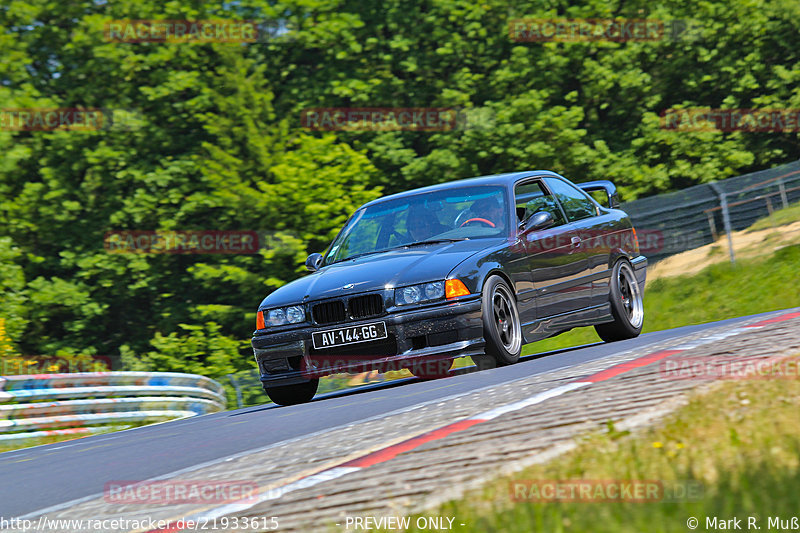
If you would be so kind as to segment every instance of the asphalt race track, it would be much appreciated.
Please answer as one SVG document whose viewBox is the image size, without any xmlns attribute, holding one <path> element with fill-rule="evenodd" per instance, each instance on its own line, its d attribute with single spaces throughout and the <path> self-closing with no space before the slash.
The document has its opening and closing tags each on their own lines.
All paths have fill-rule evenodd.
<svg viewBox="0 0 800 533">
<path fill-rule="evenodd" d="M 636 339 L 609 344 L 598 343 L 524 358 L 516 365 L 482 372 L 467 372 L 445 379 L 430 381 L 410 379 L 321 396 L 308 404 L 280 408 L 271 404 L 213 414 L 129 430 L 0 454 L 0 516 L 7 518 L 29 516 L 57 510 L 75 502 L 102 495 L 105 482 L 124 480 L 144 480 L 187 472 L 227 457 L 269 447 L 288 440 L 315 434 L 323 434 L 335 428 L 372 418 L 380 418 L 388 413 L 469 393 L 479 389 L 512 383 L 516 380 L 581 364 L 622 352 L 678 339 L 723 325 L 732 325 L 754 317 L 740 318 L 646 334 Z"/>
</svg>

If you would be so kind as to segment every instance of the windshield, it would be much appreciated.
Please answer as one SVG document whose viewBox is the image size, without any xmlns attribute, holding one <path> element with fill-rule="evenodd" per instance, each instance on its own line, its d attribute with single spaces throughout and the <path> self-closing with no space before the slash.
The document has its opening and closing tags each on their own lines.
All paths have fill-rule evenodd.
<svg viewBox="0 0 800 533">
<path fill-rule="evenodd" d="M 357 256 L 430 241 L 475 239 L 502 236 L 507 232 L 508 208 L 503 186 L 471 186 L 408 196 L 375 204 L 357 211 L 333 242 L 323 264 L 330 264 Z"/>
</svg>

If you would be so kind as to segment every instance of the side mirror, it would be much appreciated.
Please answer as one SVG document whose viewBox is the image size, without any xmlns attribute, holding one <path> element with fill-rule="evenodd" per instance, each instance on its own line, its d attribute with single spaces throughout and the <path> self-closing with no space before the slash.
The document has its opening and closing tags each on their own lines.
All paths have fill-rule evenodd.
<svg viewBox="0 0 800 533">
<path fill-rule="evenodd" d="M 318 253 L 311 253 L 306 260 L 305 265 L 308 271 L 313 272 L 317 271 L 319 268 L 323 258 L 322 254 Z"/>
<path fill-rule="evenodd" d="M 548 228 L 554 225 L 555 221 L 553 216 L 550 212 L 544 211 L 540 211 L 535 213 L 522 222 L 520 224 L 520 229 L 540 230 Z"/>
</svg>

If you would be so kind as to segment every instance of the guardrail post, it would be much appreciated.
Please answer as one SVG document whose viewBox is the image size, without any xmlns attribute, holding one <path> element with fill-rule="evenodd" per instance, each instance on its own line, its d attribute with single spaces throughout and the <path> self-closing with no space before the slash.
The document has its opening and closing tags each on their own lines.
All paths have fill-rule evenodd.
<svg viewBox="0 0 800 533">
<path fill-rule="evenodd" d="M 719 186 L 716 182 L 710 182 L 709 184 L 718 196 L 720 200 L 720 206 L 722 211 L 724 228 L 727 235 L 728 244 L 731 263 L 735 265 L 735 255 L 732 238 L 732 233 L 727 199 L 727 195 Z"/>
<path fill-rule="evenodd" d="M 718 239 L 718 235 L 715 223 L 714 218 L 713 212 L 709 211 L 706 213 L 712 236 L 712 240 L 715 241 Z"/>
<path fill-rule="evenodd" d="M 778 184 L 781 198 L 783 206 L 783 208 L 787 208 L 788 206 L 788 200 L 785 187 L 783 180 L 778 180 Z"/>
<path fill-rule="evenodd" d="M 233 374 L 228 374 L 227 376 L 235 390 L 237 405 L 238 409 L 243 407 L 243 402 L 241 390 L 238 381 Z"/>
</svg>

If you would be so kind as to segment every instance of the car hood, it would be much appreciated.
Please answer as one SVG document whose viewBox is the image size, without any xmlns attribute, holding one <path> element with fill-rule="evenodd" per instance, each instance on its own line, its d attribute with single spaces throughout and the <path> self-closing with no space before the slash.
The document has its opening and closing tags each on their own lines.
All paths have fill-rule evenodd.
<svg viewBox="0 0 800 533">
<path fill-rule="evenodd" d="M 430 281 L 445 279 L 449 272 L 461 262 L 480 251 L 504 243 L 504 239 L 487 238 L 395 249 L 340 262 L 326 266 L 316 272 L 294 281 L 276 290 L 262 301 L 260 308 L 281 306 L 295 304 L 308 300 L 314 300 L 408 285 Z"/>
</svg>

